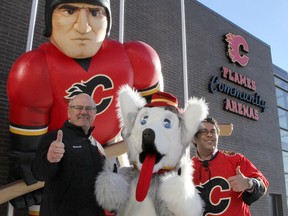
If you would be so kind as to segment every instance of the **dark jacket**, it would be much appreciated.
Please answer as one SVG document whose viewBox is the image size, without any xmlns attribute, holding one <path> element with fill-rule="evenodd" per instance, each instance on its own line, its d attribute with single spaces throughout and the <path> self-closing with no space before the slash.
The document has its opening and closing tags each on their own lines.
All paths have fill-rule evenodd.
<svg viewBox="0 0 288 216">
<path fill-rule="evenodd" d="M 65 146 L 65 152 L 63 157 L 59 163 L 50 163 L 47 159 L 47 154 L 50 144 L 56 139 L 57 131 L 50 132 L 44 136 L 41 142 L 32 166 L 32 171 L 36 179 L 41 181 L 45 181 L 45 185 L 40 210 L 40 216 L 100 216 L 104 215 L 103 209 L 97 204 L 94 192 L 94 185 L 97 174 L 102 170 L 105 158 L 99 152 L 97 146 L 93 146 L 88 138 L 91 134 L 92 128 L 87 136 L 81 128 L 71 124 L 67 120 L 62 127 L 63 135 L 63 142 Z"/>
</svg>

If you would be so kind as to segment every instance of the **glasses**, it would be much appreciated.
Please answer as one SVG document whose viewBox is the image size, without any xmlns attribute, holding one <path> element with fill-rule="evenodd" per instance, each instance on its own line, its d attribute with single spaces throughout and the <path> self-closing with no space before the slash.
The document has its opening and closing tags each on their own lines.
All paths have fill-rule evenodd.
<svg viewBox="0 0 288 216">
<path fill-rule="evenodd" d="M 96 107 L 88 106 L 74 105 L 69 107 L 72 108 L 78 111 L 82 111 L 84 108 L 87 112 L 88 111 L 96 110 Z"/>
<path fill-rule="evenodd" d="M 198 133 L 202 135 L 207 136 L 210 132 L 211 135 L 215 136 L 217 132 L 215 131 L 217 130 L 212 129 L 214 130 L 209 131 L 205 129 L 201 129 L 203 130 L 199 130 Z"/>
</svg>

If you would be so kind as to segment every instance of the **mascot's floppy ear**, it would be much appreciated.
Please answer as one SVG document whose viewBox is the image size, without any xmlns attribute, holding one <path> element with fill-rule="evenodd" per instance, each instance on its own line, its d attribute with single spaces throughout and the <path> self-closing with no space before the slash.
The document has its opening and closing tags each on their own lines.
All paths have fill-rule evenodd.
<svg viewBox="0 0 288 216">
<path fill-rule="evenodd" d="M 188 101 L 185 106 L 185 108 L 183 114 L 183 119 L 185 128 L 186 136 L 183 136 L 187 139 L 182 141 L 186 144 L 190 142 L 191 142 L 194 136 L 198 129 L 198 127 L 202 120 L 204 120 L 208 114 L 209 108 L 208 109 L 208 105 L 205 101 L 204 98 L 199 99 L 195 97 L 191 97 Z"/>
<path fill-rule="evenodd" d="M 119 125 L 123 128 L 122 133 L 123 138 L 129 136 L 129 132 L 131 131 L 135 121 L 137 114 L 141 108 L 143 108 L 146 103 L 146 102 L 145 98 L 141 97 L 141 95 L 135 91 L 129 86 L 127 85 L 123 85 L 118 92 L 118 100 L 117 107 L 118 117 L 120 121 L 121 125 Z"/>
</svg>

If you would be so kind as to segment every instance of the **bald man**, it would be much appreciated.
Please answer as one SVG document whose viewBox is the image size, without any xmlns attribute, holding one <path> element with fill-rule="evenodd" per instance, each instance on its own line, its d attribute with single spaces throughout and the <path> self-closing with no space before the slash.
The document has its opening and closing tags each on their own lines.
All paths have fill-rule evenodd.
<svg viewBox="0 0 288 216">
<path fill-rule="evenodd" d="M 103 164 L 105 159 L 104 152 L 101 145 L 91 136 L 94 127 L 90 127 L 94 121 L 97 111 L 95 101 L 87 94 L 83 93 L 74 97 L 70 102 L 68 108 L 68 119 L 64 124 L 61 129 L 46 134 L 41 141 L 32 166 L 32 171 L 36 179 L 41 181 L 45 181 L 45 184 L 40 211 L 41 216 L 53 215 L 54 216 L 77 216 L 81 215 L 90 216 L 100 216 L 104 215 L 104 210 L 97 204 L 94 194 L 94 182 L 98 173 L 102 171 Z"/>
</svg>

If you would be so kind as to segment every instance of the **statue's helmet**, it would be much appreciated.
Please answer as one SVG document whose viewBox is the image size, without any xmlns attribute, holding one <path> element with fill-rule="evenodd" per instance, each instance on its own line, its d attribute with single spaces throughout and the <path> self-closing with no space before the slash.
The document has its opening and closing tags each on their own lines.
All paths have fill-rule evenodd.
<svg viewBox="0 0 288 216">
<path fill-rule="evenodd" d="M 89 4 L 98 5 L 104 7 L 106 12 L 108 24 L 107 23 L 106 37 L 109 36 L 111 28 L 112 22 L 110 6 L 110 0 L 46 0 L 45 5 L 45 27 L 44 34 L 42 34 L 46 37 L 50 37 L 50 36 L 52 32 L 52 14 L 54 10 L 59 4 L 68 3 L 85 3 Z"/>
</svg>

